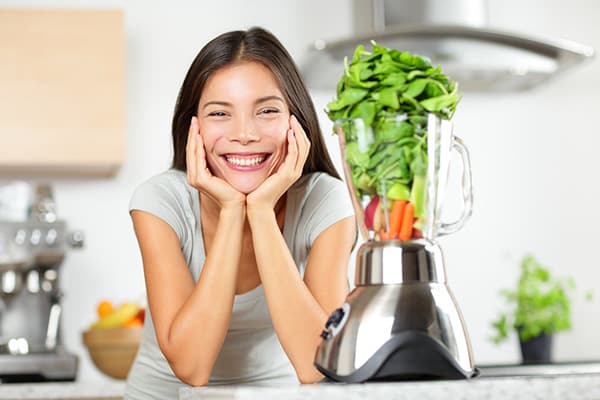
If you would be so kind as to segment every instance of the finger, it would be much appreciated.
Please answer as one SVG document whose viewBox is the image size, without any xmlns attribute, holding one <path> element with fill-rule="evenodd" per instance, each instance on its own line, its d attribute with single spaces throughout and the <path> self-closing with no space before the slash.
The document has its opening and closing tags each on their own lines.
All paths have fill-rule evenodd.
<svg viewBox="0 0 600 400">
<path fill-rule="evenodd" d="M 289 162 L 290 173 L 296 175 L 297 173 L 300 156 L 299 151 L 298 141 L 294 132 L 292 128 L 288 132 L 288 157 L 285 162 Z"/>
<path fill-rule="evenodd" d="M 298 142 L 296 138 L 295 133 L 293 129 L 289 129 L 287 132 L 288 150 L 288 155 L 291 159 L 295 163 L 298 157 Z"/>
<path fill-rule="evenodd" d="M 298 154 L 295 166 L 296 170 L 302 170 L 308 156 L 308 151 L 310 146 L 310 142 L 304 130 L 298 121 L 296 117 L 292 115 L 291 119 L 291 123 L 294 134 L 297 144 L 297 150 Z"/>
<path fill-rule="evenodd" d="M 195 180 L 196 176 L 196 147 L 195 132 L 197 132 L 197 126 L 196 128 L 197 121 L 195 116 L 192 117 L 188 134 L 186 149 L 186 161 L 188 181 L 192 184 Z"/>
<path fill-rule="evenodd" d="M 287 143 L 287 150 L 283 161 L 277 170 L 277 172 L 281 172 L 285 170 L 289 170 L 291 172 L 294 168 L 296 161 L 297 154 L 296 145 L 293 136 L 293 132 L 290 128 L 285 132 L 285 136 Z"/>
<path fill-rule="evenodd" d="M 301 155 L 301 160 L 305 161 L 308 154 L 308 151 L 310 147 L 310 142 L 304 130 L 300 124 L 295 116 L 292 116 L 292 122 L 291 124 L 296 134 L 296 138 L 298 143 L 299 151 L 300 157 Z"/>
<path fill-rule="evenodd" d="M 210 174 L 207 168 L 206 161 L 206 156 L 203 139 L 199 132 L 195 135 L 196 143 L 196 161 L 197 171 L 198 177 L 202 179 L 202 178 L 206 179 Z"/>
<path fill-rule="evenodd" d="M 294 115 L 292 115 L 291 118 L 291 126 L 294 130 L 296 134 L 297 138 L 297 140 L 302 142 L 305 144 L 309 144 L 310 142 L 307 135 L 302 126 Z"/>
</svg>

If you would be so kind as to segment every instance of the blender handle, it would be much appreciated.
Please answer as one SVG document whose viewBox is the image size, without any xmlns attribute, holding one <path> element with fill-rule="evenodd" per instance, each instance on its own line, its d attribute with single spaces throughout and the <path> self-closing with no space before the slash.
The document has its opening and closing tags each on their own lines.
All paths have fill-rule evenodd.
<svg viewBox="0 0 600 400">
<path fill-rule="evenodd" d="M 438 235 L 444 235 L 452 233 L 462 228 L 472 213 L 473 202 L 472 183 L 471 169 L 469 153 L 463 141 L 458 137 L 454 135 L 452 146 L 452 148 L 458 152 L 461 158 L 463 168 L 462 183 L 463 205 L 463 209 L 461 215 L 456 221 L 449 223 L 442 222 L 438 231 Z"/>
</svg>

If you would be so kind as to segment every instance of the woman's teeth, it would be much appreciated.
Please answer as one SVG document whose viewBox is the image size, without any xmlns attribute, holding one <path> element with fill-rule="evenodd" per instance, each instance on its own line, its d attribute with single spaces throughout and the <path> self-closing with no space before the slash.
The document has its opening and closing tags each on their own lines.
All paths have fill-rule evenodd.
<svg viewBox="0 0 600 400">
<path fill-rule="evenodd" d="M 225 157 L 227 161 L 228 162 L 234 165 L 239 166 L 255 166 L 261 163 L 265 160 L 266 156 L 257 156 L 259 157 L 247 158 L 229 157 Z"/>
</svg>

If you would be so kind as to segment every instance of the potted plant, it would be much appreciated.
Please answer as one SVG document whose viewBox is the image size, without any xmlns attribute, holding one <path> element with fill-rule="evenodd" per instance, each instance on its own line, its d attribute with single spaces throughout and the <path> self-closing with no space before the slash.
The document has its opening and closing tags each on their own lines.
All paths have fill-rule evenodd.
<svg viewBox="0 0 600 400">
<path fill-rule="evenodd" d="M 569 330 L 571 326 L 571 313 L 569 292 L 575 287 L 572 278 L 554 278 L 548 269 L 540 264 L 532 255 L 526 255 L 521 262 L 521 273 L 516 290 L 502 290 L 501 294 L 509 307 L 509 310 L 500 314 L 499 318 L 492 323 L 495 333 L 492 339 L 496 344 L 508 338 L 510 331 L 514 329 L 518 334 L 521 350 L 523 364 L 548 363 L 552 361 L 552 335 L 557 332 Z"/>
</svg>

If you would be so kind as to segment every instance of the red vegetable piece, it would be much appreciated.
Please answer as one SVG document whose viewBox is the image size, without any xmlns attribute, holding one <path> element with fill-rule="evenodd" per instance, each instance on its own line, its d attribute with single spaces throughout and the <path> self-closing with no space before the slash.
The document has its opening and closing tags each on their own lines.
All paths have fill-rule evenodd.
<svg viewBox="0 0 600 400">
<path fill-rule="evenodd" d="M 376 211 L 380 200 L 378 196 L 375 196 L 370 202 L 365 209 L 365 224 L 367 228 L 367 229 L 372 230 L 374 229 L 374 219 Z"/>
</svg>

